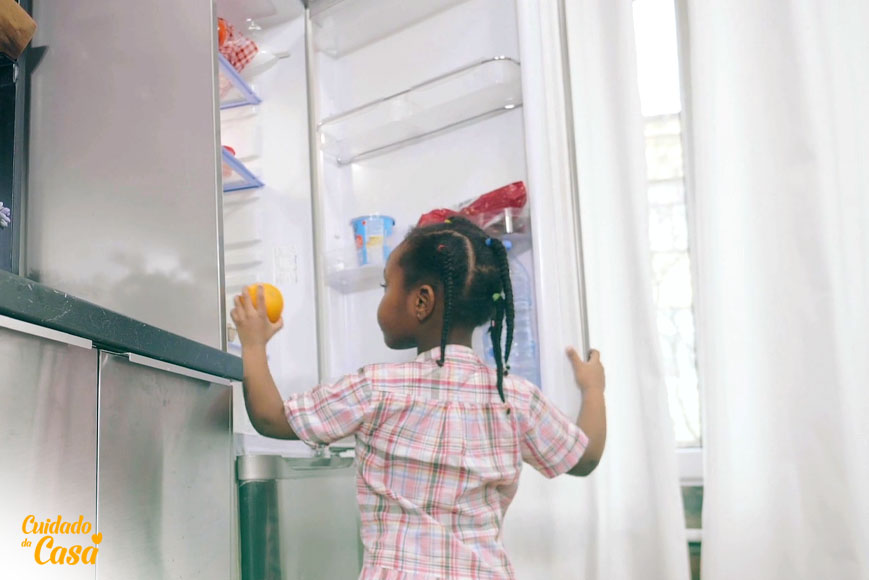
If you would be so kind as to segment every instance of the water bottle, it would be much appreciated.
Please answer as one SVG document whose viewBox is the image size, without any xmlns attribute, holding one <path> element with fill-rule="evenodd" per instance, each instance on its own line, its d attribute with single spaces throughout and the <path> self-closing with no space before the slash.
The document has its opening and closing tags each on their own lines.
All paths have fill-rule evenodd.
<svg viewBox="0 0 869 580">
<path fill-rule="evenodd" d="M 522 377 L 540 387 L 540 373 L 538 351 L 536 339 L 536 318 L 532 302 L 533 288 L 530 275 L 523 265 L 516 259 L 508 253 L 508 260 L 513 294 L 514 310 L 514 332 L 509 361 L 510 369 L 510 374 Z M 487 329 L 483 336 L 485 360 L 492 367 L 496 366 L 491 338 Z M 502 344 L 506 337 L 506 322 L 502 331 Z"/>
</svg>

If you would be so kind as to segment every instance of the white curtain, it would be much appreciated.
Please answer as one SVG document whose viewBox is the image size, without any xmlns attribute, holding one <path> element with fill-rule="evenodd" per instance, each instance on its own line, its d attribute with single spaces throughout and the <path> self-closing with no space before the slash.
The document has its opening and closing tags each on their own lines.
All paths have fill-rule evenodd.
<svg viewBox="0 0 869 580">
<path fill-rule="evenodd" d="M 638 92 L 631 3 L 585 0 L 567 3 L 572 85 L 575 113 L 591 341 L 601 351 L 607 370 L 608 441 L 603 461 L 591 478 L 579 479 L 564 476 L 549 482 L 530 469 L 524 470 L 518 495 L 505 521 L 505 543 L 521 580 L 684 580 L 688 578 L 687 548 L 676 463 L 674 438 L 653 315 L 642 122 Z"/>
<path fill-rule="evenodd" d="M 688 18 L 696 243 L 699 370 L 705 397 L 707 471 L 704 503 L 703 580 L 869 579 L 869 261 L 869 2 L 861 0 L 731 0 L 727 2 L 688 0 Z"/>
</svg>

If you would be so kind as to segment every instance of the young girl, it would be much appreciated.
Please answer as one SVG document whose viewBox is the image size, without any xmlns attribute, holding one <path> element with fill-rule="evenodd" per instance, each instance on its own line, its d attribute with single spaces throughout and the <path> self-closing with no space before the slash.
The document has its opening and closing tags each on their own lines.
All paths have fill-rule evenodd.
<svg viewBox="0 0 869 580">
<path fill-rule="evenodd" d="M 268 321 L 261 287 L 255 309 L 247 295 L 236 297 L 232 315 L 243 346 L 245 403 L 253 426 L 264 436 L 301 440 L 311 445 L 327 444 L 354 433 L 356 441 L 357 485 L 364 559 L 360 580 L 511 579 L 515 577 L 500 537 L 504 514 L 516 492 L 523 460 L 550 478 L 560 474 L 588 475 L 600 460 L 605 443 L 604 372 L 596 350 L 586 364 L 571 347 L 568 352 L 584 402 L 575 424 L 548 402 L 536 385 L 508 373 L 513 330 L 512 292 L 505 246 L 465 219 L 455 218 L 445 223 L 415 228 L 392 253 L 384 269 L 384 294 L 376 315 L 387 346 L 394 349 L 417 348 L 418 356 L 410 363 L 368 365 L 330 385 L 322 385 L 282 401 L 266 363 L 266 343 L 283 325 Z M 497 369 L 485 366 L 470 347 L 474 328 L 489 323 Z M 501 336 L 506 322 L 505 352 L 501 353 Z"/>
</svg>

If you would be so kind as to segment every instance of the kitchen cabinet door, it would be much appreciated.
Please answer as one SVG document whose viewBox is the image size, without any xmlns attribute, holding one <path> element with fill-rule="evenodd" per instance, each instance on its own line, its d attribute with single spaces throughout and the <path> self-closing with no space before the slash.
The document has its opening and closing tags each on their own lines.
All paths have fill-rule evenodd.
<svg viewBox="0 0 869 580">
<path fill-rule="evenodd" d="M 229 580 L 232 576 L 231 512 L 234 481 L 231 418 L 231 392 L 229 386 L 131 362 L 127 357 L 100 353 L 99 473 L 98 502 L 100 528 L 105 538 L 97 575 L 103 580 L 145 580 L 179 578 L 187 580 Z"/>
<path fill-rule="evenodd" d="M 69 523 L 81 517 L 92 525 L 96 523 L 97 355 L 84 340 L 74 344 L 62 342 L 63 335 L 50 331 L 36 335 L 44 330 L 0 316 L 0 467 L 0 558 L 3 578 L 94 580 L 94 565 L 40 565 L 34 560 L 39 540 L 50 535 L 52 545 L 40 549 L 41 560 L 49 560 L 52 546 L 92 545 L 89 534 L 24 534 L 23 527 L 31 531 L 36 523 L 60 518 Z M 25 525 L 25 519 L 32 515 L 34 519 Z M 26 539 L 30 546 L 21 545 Z"/>
</svg>

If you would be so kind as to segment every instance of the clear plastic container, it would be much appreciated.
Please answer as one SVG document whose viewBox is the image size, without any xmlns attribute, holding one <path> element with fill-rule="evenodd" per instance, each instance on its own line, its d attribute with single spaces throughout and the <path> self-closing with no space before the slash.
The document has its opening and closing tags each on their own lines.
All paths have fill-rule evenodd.
<svg viewBox="0 0 869 580">
<path fill-rule="evenodd" d="M 391 251 L 391 241 L 393 237 L 393 229 L 395 225 L 395 219 L 389 216 L 374 214 L 354 218 L 350 223 L 353 229 L 355 244 L 357 251 L 358 265 L 362 267 L 371 264 L 384 265 Z"/>
<path fill-rule="evenodd" d="M 531 277 L 521 262 L 512 255 L 515 250 L 511 249 L 508 255 L 514 307 L 514 331 L 509 362 L 510 368 L 510 374 L 523 377 L 540 387 L 540 369 L 536 326 L 536 318 L 533 301 L 533 287 Z M 483 336 L 485 361 L 492 367 L 496 366 L 491 338 L 487 330 Z M 502 332 L 502 342 L 506 337 L 506 324 Z"/>
</svg>

